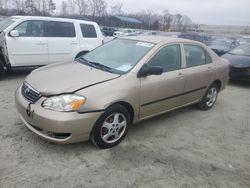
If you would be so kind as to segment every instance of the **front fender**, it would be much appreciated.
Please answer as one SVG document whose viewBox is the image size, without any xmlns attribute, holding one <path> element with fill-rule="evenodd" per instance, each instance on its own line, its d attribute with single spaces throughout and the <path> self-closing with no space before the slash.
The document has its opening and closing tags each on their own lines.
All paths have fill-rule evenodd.
<svg viewBox="0 0 250 188">
<path fill-rule="evenodd" d="M 140 82 L 136 75 L 131 76 L 122 76 L 116 79 L 112 80 L 96 85 L 86 88 L 77 92 L 77 94 L 81 95 L 86 97 L 86 101 L 85 105 L 78 111 L 81 113 L 93 111 L 97 111 L 104 110 L 114 103 L 123 102 L 129 103 L 132 107 L 134 111 L 135 119 L 137 118 L 139 113 L 140 97 Z"/>
</svg>

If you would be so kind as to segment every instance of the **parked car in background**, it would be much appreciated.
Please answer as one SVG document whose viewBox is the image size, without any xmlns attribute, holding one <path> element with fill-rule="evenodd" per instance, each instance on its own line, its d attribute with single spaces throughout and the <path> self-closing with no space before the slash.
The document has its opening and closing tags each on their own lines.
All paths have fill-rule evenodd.
<svg viewBox="0 0 250 188">
<path fill-rule="evenodd" d="M 221 56 L 229 51 L 235 47 L 239 45 L 239 44 L 240 43 L 235 40 L 228 39 L 224 38 L 217 38 L 213 40 L 211 40 L 208 44 L 208 45 L 217 55 Z"/>
<path fill-rule="evenodd" d="M 240 39 L 240 43 L 242 44 L 243 43 L 249 43 L 250 45 L 250 36 L 242 36 Z"/>
<path fill-rule="evenodd" d="M 116 37 L 106 35 L 103 31 L 102 33 L 103 35 L 103 39 L 104 43 L 108 42 L 114 39 Z"/>
<path fill-rule="evenodd" d="M 209 40 L 210 40 L 210 36 L 207 35 L 203 33 L 199 33 L 193 32 L 195 33 L 191 32 L 186 32 L 188 33 L 180 33 L 179 38 L 189 39 L 192 40 L 196 41 L 201 42 L 207 45 Z"/>
<path fill-rule="evenodd" d="M 5 19 L 0 22 L 0 75 L 3 75 L 4 71 L 15 67 L 30 66 L 40 66 L 65 61 L 71 61 L 85 53 L 90 51 L 102 44 L 103 37 L 99 26 L 94 22 L 80 20 L 46 17 L 24 16 L 14 16 Z"/>
<path fill-rule="evenodd" d="M 237 47 L 229 51 L 229 52 L 222 56 L 222 58 L 224 58 L 228 60 L 230 64 L 230 79 L 235 80 L 246 80 L 250 81 L 250 44 L 242 44 Z"/>
<path fill-rule="evenodd" d="M 52 142 L 64 144 L 90 140 L 100 148 L 110 148 L 120 143 L 126 135 L 130 126 L 134 123 L 187 105 L 196 104 L 203 110 L 210 110 L 215 103 L 219 92 L 227 86 L 229 69 L 228 62 L 220 58 L 209 48 L 201 43 L 184 39 L 154 36 L 137 36 L 116 39 L 82 56 L 75 61 L 39 68 L 28 75 L 22 85 L 16 90 L 16 105 L 22 120 L 29 129 L 40 136 Z"/>
<path fill-rule="evenodd" d="M 118 37 L 120 37 L 132 35 L 136 35 L 136 33 L 134 29 L 120 29 L 117 31 L 115 31 L 113 36 L 117 38 Z"/>
<path fill-rule="evenodd" d="M 161 36 L 172 37 L 176 38 L 179 37 L 180 33 L 181 32 L 171 32 L 157 31 L 148 31 L 142 34 L 143 35 L 152 35 Z"/>
<path fill-rule="evenodd" d="M 101 26 L 101 31 L 106 35 L 104 36 L 108 36 L 112 37 L 113 36 L 115 31 L 117 31 L 117 29 L 116 28 L 103 26 L 102 28 Z"/>
</svg>

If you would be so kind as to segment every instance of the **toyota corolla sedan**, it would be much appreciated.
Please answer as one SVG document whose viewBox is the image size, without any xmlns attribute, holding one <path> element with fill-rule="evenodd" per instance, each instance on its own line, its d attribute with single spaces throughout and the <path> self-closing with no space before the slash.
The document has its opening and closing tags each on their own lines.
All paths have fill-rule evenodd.
<svg viewBox="0 0 250 188">
<path fill-rule="evenodd" d="M 229 65 L 227 61 L 220 58 L 210 49 L 201 43 L 189 40 L 156 36 L 139 36 L 116 39 L 84 55 L 72 62 L 51 65 L 34 70 L 16 91 L 16 106 L 25 125 L 32 131 L 43 138 L 52 142 L 66 144 L 90 140 L 97 146 L 101 148 L 109 148 L 117 145 L 124 139 L 130 126 L 139 121 L 192 104 L 196 104 L 203 110 L 208 110 L 212 108 L 216 101 L 218 93 L 227 85 L 229 77 Z"/>
</svg>

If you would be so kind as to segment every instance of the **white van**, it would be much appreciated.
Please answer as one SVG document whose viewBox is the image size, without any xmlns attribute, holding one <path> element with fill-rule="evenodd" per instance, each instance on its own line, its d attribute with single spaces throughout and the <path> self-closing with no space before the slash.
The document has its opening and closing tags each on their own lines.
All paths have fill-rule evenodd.
<svg viewBox="0 0 250 188">
<path fill-rule="evenodd" d="M 0 21 L 0 76 L 3 75 L 6 69 L 10 69 L 14 67 L 33 66 L 40 66 L 63 61 L 71 61 L 83 54 L 99 46 L 103 43 L 103 37 L 100 29 L 97 23 L 88 21 L 70 19 L 46 17 L 26 16 L 13 16 Z"/>
</svg>

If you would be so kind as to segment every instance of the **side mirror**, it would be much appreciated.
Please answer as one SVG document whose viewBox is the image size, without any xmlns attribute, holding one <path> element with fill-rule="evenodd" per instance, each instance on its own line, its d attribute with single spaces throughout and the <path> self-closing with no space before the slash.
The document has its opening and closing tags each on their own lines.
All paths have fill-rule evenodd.
<svg viewBox="0 0 250 188">
<path fill-rule="evenodd" d="M 138 73 L 137 77 L 145 77 L 151 75 L 161 75 L 163 72 L 163 68 L 159 66 L 149 66 L 146 64 L 145 64 Z"/>
<path fill-rule="evenodd" d="M 11 33 L 9 35 L 12 37 L 19 37 L 19 32 L 17 30 L 13 30 L 9 32 Z"/>
</svg>

